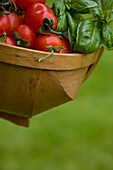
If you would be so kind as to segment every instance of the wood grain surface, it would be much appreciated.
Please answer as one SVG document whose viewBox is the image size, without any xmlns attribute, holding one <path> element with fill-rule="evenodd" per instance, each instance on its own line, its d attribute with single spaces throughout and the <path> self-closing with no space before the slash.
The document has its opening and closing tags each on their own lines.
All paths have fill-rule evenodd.
<svg viewBox="0 0 113 170">
<path fill-rule="evenodd" d="M 101 46 L 99 50 L 92 54 L 60 54 L 56 53 L 49 58 L 41 62 L 36 61 L 40 58 L 43 57 L 49 53 L 34 50 L 24 49 L 26 48 L 15 47 L 3 44 L 0 44 L 0 117 L 13 122 L 14 123 L 23 126 L 29 126 L 29 120 L 32 116 L 40 113 L 57 106 L 72 100 L 75 99 L 79 89 L 84 80 L 88 77 L 96 66 L 103 52 L 103 47 Z"/>
<path fill-rule="evenodd" d="M 50 57 L 45 60 L 38 62 L 38 59 L 41 58 L 46 57 L 44 56 L 48 55 L 48 52 L 46 52 L 35 50 L 28 49 L 19 47 L 2 44 L 0 42 L 0 62 L 2 62 L 16 65 L 26 67 L 39 69 L 56 70 L 72 70 L 86 67 L 96 62 L 98 56 L 98 52 L 97 52 L 90 54 L 82 54 L 76 53 L 72 54 L 65 54 L 55 53 Z"/>
</svg>

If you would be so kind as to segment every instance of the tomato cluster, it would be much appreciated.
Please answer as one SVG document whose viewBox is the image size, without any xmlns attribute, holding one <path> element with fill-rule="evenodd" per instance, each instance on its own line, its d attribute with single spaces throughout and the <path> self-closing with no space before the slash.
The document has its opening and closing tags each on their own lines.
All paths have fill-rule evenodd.
<svg viewBox="0 0 113 170">
<path fill-rule="evenodd" d="M 71 51 L 70 45 L 68 39 L 66 38 L 62 35 L 58 35 L 62 33 L 57 33 L 55 29 L 57 25 L 57 20 L 52 10 L 46 5 L 45 4 L 46 0 L 2 0 L 2 3 L 0 3 L 0 42 L 4 42 L 11 45 L 15 45 L 27 48 L 39 50 L 44 51 L 50 51 L 50 49 L 54 49 L 54 48 L 59 47 L 55 52 L 66 53 L 70 53 Z"/>
</svg>

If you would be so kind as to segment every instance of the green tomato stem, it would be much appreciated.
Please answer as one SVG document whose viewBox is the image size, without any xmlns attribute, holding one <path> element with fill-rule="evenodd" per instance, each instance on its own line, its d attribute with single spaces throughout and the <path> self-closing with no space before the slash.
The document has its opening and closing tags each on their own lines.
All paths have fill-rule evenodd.
<svg viewBox="0 0 113 170">
<path fill-rule="evenodd" d="M 1 7 L 2 6 L 6 6 L 10 4 L 10 2 L 0 2 Z"/>
<path fill-rule="evenodd" d="M 39 30 L 39 32 L 40 34 L 45 36 L 46 35 L 50 35 L 51 32 L 52 33 L 58 35 L 62 35 L 62 32 L 60 32 L 56 31 L 53 27 L 54 23 L 54 20 L 50 20 L 49 18 L 45 18 L 43 24 L 43 26 L 42 24 Z M 47 33 L 46 34 L 47 29 L 50 33 Z"/>
<path fill-rule="evenodd" d="M 6 35 L 5 30 L 4 33 L 0 35 L 1 39 L 0 38 L 0 42 L 5 43 L 6 43 L 7 39 L 6 41 Z M 5 40 L 3 40 L 4 38 Z"/>
<path fill-rule="evenodd" d="M 44 60 L 53 55 L 54 51 L 52 48 L 50 55 L 49 53 L 47 56 L 46 56 L 42 58 L 38 59 L 38 62 L 40 62 Z"/>
<path fill-rule="evenodd" d="M 40 34 L 44 36 L 46 35 L 50 35 L 50 33 L 46 33 L 47 29 L 44 24 L 40 27 L 39 32 Z"/>
<path fill-rule="evenodd" d="M 2 11 L 0 12 L 1 14 L 0 15 L 1 16 L 5 14 L 11 14 L 9 13 L 13 12 L 17 10 L 17 8 L 16 4 L 12 1 L 8 0 L 10 1 L 4 2 L 0 2 L 0 4 L 2 7 Z M 1 13 L 3 12 L 4 12 L 6 13 Z M 5 7 L 5 8 L 4 9 L 4 7 Z"/>
<path fill-rule="evenodd" d="M 11 13 L 12 12 L 6 11 L 2 11 L 0 12 L 0 16 L 1 16 L 5 14 L 7 15 Z"/>
<path fill-rule="evenodd" d="M 56 35 L 62 35 L 62 32 L 58 32 L 52 28 L 50 27 L 48 27 L 49 32 Z"/>
</svg>

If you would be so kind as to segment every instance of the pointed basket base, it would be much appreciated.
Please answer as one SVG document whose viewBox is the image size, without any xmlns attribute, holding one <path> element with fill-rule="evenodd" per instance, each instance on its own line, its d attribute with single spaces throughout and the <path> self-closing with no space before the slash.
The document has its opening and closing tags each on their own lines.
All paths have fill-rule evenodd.
<svg viewBox="0 0 113 170">
<path fill-rule="evenodd" d="M 0 44 L 0 113 L 0 117 L 11 121 L 19 125 L 29 127 L 29 118 L 37 114 L 45 111 L 52 108 L 60 105 L 76 98 L 76 96 L 81 85 L 91 73 L 96 66 L 103 52 L 104 48 L 101 46 L 99 50 L 92 54 L 60 54 L 56 53 L 49 58 L 39 63 L 38 59 L 48 54 L 49 53 L 34 50 L 30 50 L 22 48 L 9 46 L 4 44 Z"/>
</svg>

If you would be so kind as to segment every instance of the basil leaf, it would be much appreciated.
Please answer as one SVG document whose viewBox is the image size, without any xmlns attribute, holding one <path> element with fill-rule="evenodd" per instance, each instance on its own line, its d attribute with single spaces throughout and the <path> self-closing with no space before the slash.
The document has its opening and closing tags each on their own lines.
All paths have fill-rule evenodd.
<svg viewBox="0 0 113 170">
<path fill-rule="evenodd" d="M 74 8 L 76 12 L 80 12 L 86 9 L 89 9 L 97 7 L 99 5 L 93 0 L 64 0 L 64 2 L 66 6 L 68 9 L 68 10 L 72 8 L 73 10 Z"/>
<path fill-rule="evenodd" d="M 113 48 L 113 31 L 109 25 L 105 24 L 103 24 L 102 27 L 102 40 L 103 46 L 107 48 L 108 50 L 112 50 Z"/>
<path fill-rule="evenodd" d="M 110 24 L 113 20 L 113 8 L 112 8 L 108 10 L 104 13 L 106 23 Z"/>
<path fill-rule="evenodd" d="M 99 14 L 101 22 L 108 23 L 108 24 L 112 22 L 113 20 L 113 0 L 94 0 L 99 6 L 100 12 L 100 16 Z"/>
<path fill-rule="evenodd" d="M 76 39 L 77 23 L 76 24 L 77 20 L 78 19 L 73 18 L 71 14 L 70 16 L 70 13 L 67 12 L 68 28 L 68 34 L 70 45 L 71 45 L 71 49 L 75 48 L 74 47 L 74 46 Z M 76 16 L 76 18 L 77 18 L 77 17 Z M 76 22 L 75 23 L 75 21 L 76 21 Z"/>
<path fill-rule="evenodd" d="M 59 1 L 61 2 L 57 1 L 53 3 L 52 9 L 56 17 L 57 21 L 57 26 L 56 30 L 62 32 L 68 31 L 67 30 L 67 24 L 68 26 L 67 22 L 66 13 L 66 8 L 64 3 L 62 2 L 64 1 Z"/>
<path fill-rule="evenodd" d="M 55 1 L 52 6 L 52 9 L 56 17 L 58 17 L 64 14 L 65 14 L 66 10 L 66 9 L 65 5 L 63 1 Z"/>
<path fill-rule="evenodd" d="M 98 50 L 100 46 L 101 41 L 100 38 L 100 34 L 98 30 L 97 22 L 96 22 L 92 20 L 84 20 L 80 22 L 78 26 L 77 31 L 76 43 L 75 43 L 73 51 L 75 52 L 79 52 L 89 54 L 87 53 L 92 53 Z"/>
<path fill-rule="evenodd" d="M 98 5 L 97 7 L 93 8 L 90 9 L 90 8 L 85 12 L 84 10 L 85 14 L 87 12 L 88 13 L 95 14 L 100 16 L 101 15 L 100 10 Z"/>
<path fill-rule="evenodd" d="M 108 9 L 112 6 L 113 6 L 113 0 L 94 0 L 97 4 L 98 2 L 99 8 L 100 6 L 101 11 L 104 11 Z"/>
<path fill-rule="evenodd" d="M 57 19 L 57 26 L 56 30 L 62 32 L 63 32 L 67 31 L 68 27 L 67 18 L 65 13 L 64 15 L 62 15 L 58 17 L 56 17 Z"/>
<path fill-rule="evenodd" d="M 74 9 L 72 9 L 68 11 L 69 13 L 76 22 L 77 24 L 79 24 L 80 20 L 83 20 L 84 19 L 84 15 L 87 15 L 87 14 L 76 13 Z M 89 14 L 88 14 L 89 15 Z"/>
</svg>

